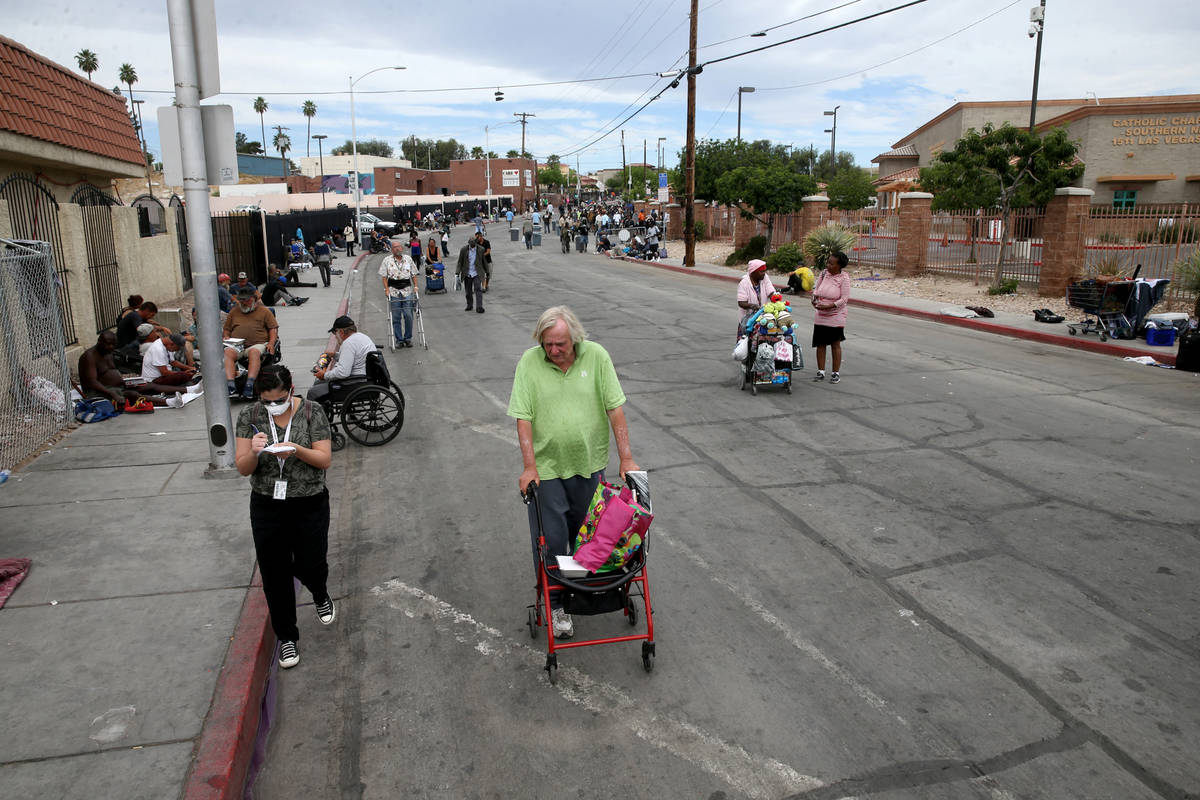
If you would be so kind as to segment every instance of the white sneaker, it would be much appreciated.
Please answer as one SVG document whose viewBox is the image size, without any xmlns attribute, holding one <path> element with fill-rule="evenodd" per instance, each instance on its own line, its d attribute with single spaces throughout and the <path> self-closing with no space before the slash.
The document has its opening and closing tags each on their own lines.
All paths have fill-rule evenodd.
<svg viewBox="0 0 1200 800">
<path fill-rule="evenodd" d="M 292 641 L 281 641 L 279 649 L 279 657 L 278 661 L 280 666 L 285 669 L 289 669 L 299 664 L 300 660 L 296 642 Z"/>
<path fill-rule="evenodd" d="M 173 408 L 182 408 L 184 404 L 181 392 L 176 392 L 174 396 L 166 398 L 166 406 Z"/>
<path fill-rule="evenodd" d="M 573 637 L 573 621 L 570 615 L 561 609 L 553 609 L 551 613 L 553 632 L 556 639 L 569 639 Z"/>
<path fill-rule="evenodd" d="M 188 385 L 185 389 L 185 393 L 190 394 L 201 394 L 203 391 L 203 381 Z"/>
</svg>

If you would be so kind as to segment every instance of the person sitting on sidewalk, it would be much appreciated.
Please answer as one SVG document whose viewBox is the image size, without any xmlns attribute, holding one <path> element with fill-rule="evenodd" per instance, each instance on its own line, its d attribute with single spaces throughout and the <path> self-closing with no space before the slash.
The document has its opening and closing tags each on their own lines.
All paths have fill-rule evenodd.
<svg viewBox="0 0 1200 800">
<path fill-rule="evenodd" d="M 116 349 L 116 335 L 111 331 L 104 331 L 99 334 L 96 344 L 83 352 L 79 357 L 77 366 L 81 390 L 85 399 L 108 398 L 117 410 L 122 410 L 127 404 L 134 405 L 142 397 L 137 391 L 125 387 L 123 375 L 116 366 L 113 355 Z M 164 406 L 168 404 L 165 398 L 148 398 L 153 405 Z"/>
<path fill-rule="evenodd" d="M 146 382 L 143 387 L 145 391 L 170 394 L 175 390 L 170 388 L 188 383 L 196 375 L 196 369 L 176 359 L 176 355 L 185 347 L 186 340 L 183 334 L 173 333 L 166 337 L 161 337 L 153 342 L 143 356 L 141 376 Z"/>
<path fill-rule="evenodd" d="M 335 319 L 329 332 L 333 333 L 338 343 L 336 349 L 330 354 L 332 361 L 329 366 L 318 369 L 314 374 L 318 381 L 308 390 L 307 397 L 312 402 L 324 404 L 332 397 L 336 397 L 338 392 L 344 385 L 366 379 L 367 374 L 366 367 L 367 356 L 378 349 L 368 335 L 359 331 L 352 317 L 343 315 Z"/>
<path fill-rule="evenodd" d="M 300 306 L 310 298 L 295 296 L 286 290 L 286 279 L 277 268 L 272 267 L 269 278 L 261 293 L 263 303 L 267 306 L 283 305 L 292 306 Z"/>
<path fill-rule="evenodd" d="M 116 330 L 117 346 L 124 347 L 138 340 L 138 328 L 144 324 L 148 324 L 161 335 L 169 334 L 170 330 L 158 324 L 154 321 L 158 311 L 157 305 L 149 300 L 140 304 L 136 310 L 130 311 L 121 318 Z"/>
<path fill-rule="evenodd" d="M 223 338 L 238 338 L 243 340 L 243 349 L 240 354 L 234 347 L 226 347 L 224 351 L 225 373 L 229 393 L 232 397 L 236 392 L 237 362 L 244 359 L 247 365 L 247 376 L 242 395 L 247 399 L 254 399 L 254 384 L 265 356 L 275 356 L 278 339 L 278 324 L 274 314 L 259 302 L 256 289 L 250 285 L 239 288 L 236 305 L 226 317 L 223 327 Z"/>
</svg>

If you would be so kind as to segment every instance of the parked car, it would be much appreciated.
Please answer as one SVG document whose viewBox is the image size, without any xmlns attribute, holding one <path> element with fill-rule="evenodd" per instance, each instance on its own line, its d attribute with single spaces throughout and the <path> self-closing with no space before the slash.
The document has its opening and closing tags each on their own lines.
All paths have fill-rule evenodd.
<svg viewBox="0 0 1200 800">
<path fill-rule="evenodd" d="M 256 204 L 241 204 L 236 206 L 232 210 L 233 213 L 248 212 L 260 212 L 263 210 Z"/>
<path fill-rule="evenodd" d="M 397 231 L 399 226 L 395 223 L 382 220 L 370 213 L 363 212 L 359 214 L 360 228 L 363 235 L 370 234 L 377 227 L 385 233 L 392 236 Z"/>
</svg>

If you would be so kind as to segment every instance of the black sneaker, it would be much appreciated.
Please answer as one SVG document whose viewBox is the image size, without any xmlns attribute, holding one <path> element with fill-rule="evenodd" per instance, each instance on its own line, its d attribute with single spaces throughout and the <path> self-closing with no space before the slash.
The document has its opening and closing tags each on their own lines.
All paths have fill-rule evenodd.
<svg viewBox="0 0 1200 800">
<path fill-rule="evenodd" d="M 331 597 L 327 597 L 325 601 L 315 604 L 315 608 L 319 622 L 323 625 L 330 625 L 336 618 L 336 609 Z"/>
<path fill-rule="evenodd" d="M 279 664 L 281 668 L 289 669 L 299 664 L 300 660 L 297 647 L 297 643 L 293 641 L 281 641 L 279 649 Z"/>
</svg>

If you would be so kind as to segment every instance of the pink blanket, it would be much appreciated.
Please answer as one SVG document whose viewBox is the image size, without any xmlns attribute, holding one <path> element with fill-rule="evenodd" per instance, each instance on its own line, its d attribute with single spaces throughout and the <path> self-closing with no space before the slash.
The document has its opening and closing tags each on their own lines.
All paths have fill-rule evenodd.
<svg viewBox="0 0 1200 800">
<path fill-rule="evenodd" d="M 29 571 L 32 560 L 23 558 L 9 558 L 0 560 L 0 608 L 3 608 L 6 602 Z"/>
</svg>

